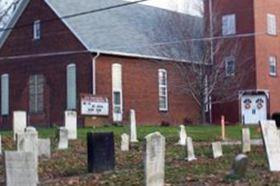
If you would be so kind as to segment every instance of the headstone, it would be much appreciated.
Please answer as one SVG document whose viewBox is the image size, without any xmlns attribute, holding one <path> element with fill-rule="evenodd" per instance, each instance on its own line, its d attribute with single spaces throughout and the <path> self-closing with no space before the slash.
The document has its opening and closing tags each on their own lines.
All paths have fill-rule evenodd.
<svg viewBox="0 0 280 186">
<path fill-rule="evenodd" d="M 19 133 L 23 133 L 27 125 L 27 115 L 25 111 L 14 111 L 13 114 L 13 130 L 14 140 L 16 140 L 16 134 Z"/>
<path fill-rule="evenodd" d="M 222 156 L 223 156 L 222 147 L 222 146 L 221 142 L 214 142 L 212 143 L 213 157 L 214 159 L 218 158 Z"/>
<path fill-rule="evenodd" d="M 150 134 L 145 137 L 146 145 L 145 153 L 144 156 L 145 176 L 145 185 L 148 186 L 164 186 L 164 178 L 165 170 L 164 172 L 165 162 L 165 137 L 160 134 L 159 132 L 155 132 L 155 133 Z"/>
<path fill-rule="evenodd" d="M 129 135 L 124 133 L 124 134 L 121 135 L 121 151 L 129 151 Z"/>
<path fill-rule="evenodd" d="M 114 136 L 112 132 L 110 133 L 88 133 L 87 135 L 87 139 L 88 159 L 88 171 L 91 172 L 101 172 L 106 171 L 113 170 L 115 166 L 115 159 L 114 140 Z"/>
<path fill-rule="evenodd" d="M 21 152 L 5 151 L 4 155 L 5 163 L 6 181 L 6 185 L 9 186 L 36 186 L 38 182 L 38 179 L 37 166 L 35 162 L 35 157 L 33 153 L 31 152 Z"/>
<path fill-rule="evenodd" d="M 27 127 L 25 130 L 25 132 L 21 134 L 18 134 L 18 151 L 27 152 L 32 152 L 32 153 L 34 156 L 36 166 L 38 166 L 38 133 L 34 127 Z"/>
<path fill-rule="evenodd" d="M 180 125 L 179 139 L 178 144 L 184 146 L 186 145 L 187 136 L 186 132 L 185 127 L 184 125 Z"/>
<path fill-rule="evenodd" d="M 248 128 L 243 128 L 242 131 L 242 152 L 245 153 L 250 152 L 251 150 L 251 146 L 250 133 L 250 129 Z"/>
<path fill-rule="evenodd" d="M 51 142 L 49 138 L 47 139 L 38 139 L 38 155 L 41 156 L 48 158 L 52 157 L 51 156 Z"/>
<path fill-rule="evenodd" d="M 75 140 L 73 139 L 77 139 L 77 112 L 75 111 L 65 111 L 65 128 L 68 129 L 68 139 Z"/>
<path fill-rule="evenodd" d="M 263 139 L 264 143 L 270 171 L 280 171 L 280 140 L 278 131 L 276 126 L 275 121 L 271 120 L 267 121 L 261 121 L 260 123 Z"/>
<path fill-rule="evenodd" d="M 246 171 L 248 162 L 248 158 L 247 156 L 243 154 L 240 154 L 236 156 L 233 163 L 232 168 L 228 176 L 232 177 L 233 178 L 241 178 L 245 176 Z"/>
<path fill-rule="evenodd" d="M 187 137 L 187 160 L 190 161 L 196 160 L 196 159 L 193 146 L 192 138 L 191 137 Z"/>
<path fill-rule="evenodd" d="M 135 143 L 133 142 L 138 142 L 137 135 L 136 120 L 136 115 L 135 110 L 131 109 L 130 112 L 130 142 Z"/>
<path fill-rule="evenodd" d="M 67 129 L 64 127 L 60 127 L 59 130 L 59 136 L 58 149 L 67 149 L 68 147 L 68 129 Z"/>
</svg>

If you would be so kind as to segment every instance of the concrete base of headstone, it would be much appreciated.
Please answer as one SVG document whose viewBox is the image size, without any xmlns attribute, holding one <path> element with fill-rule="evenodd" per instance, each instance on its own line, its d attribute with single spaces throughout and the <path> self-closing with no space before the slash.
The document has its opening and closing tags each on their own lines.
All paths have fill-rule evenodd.
<svg viewBox="0 0 280 186">
<path fill-rule="evenodd" d="M 64 127 L 60 127 L 59 130 L 59 138 L 58 149 L 67 149 L 68 147 L 68 130 Z"/>
<path fill-rule="evenodd" d="M 248 158 L 247 156 L 243 154 L 240 154 L 236 156 L 233 163 L 232 168 L 230 172 L 227 177 L 227 178 L 234 179 L 239 179 L 245 176 L 246 170 L 247 170 Z"/>
<path fill-rule="evenodd" d="M 51 143 L 50 139 L 38 139 L 38 155 L 46 158 L 50 158 L 51 156 Z"/>
<path fill-rule="evenodd" d="M 212 144 L 213 158 L 215 159 L 223 156 L 222 146 L 221 142 L 213 142 Z"/>
<path fill-rule="evenodd" d="M 6 151 L 4 154 L 5 163 L 6 181 L 6 185 L 9 186 L 36 186 L 38 182 L 38 179 L 37 166 L 35 162 L 35 157 L 33 153 L 31 152 L 20 152 Z"/>
</svg>

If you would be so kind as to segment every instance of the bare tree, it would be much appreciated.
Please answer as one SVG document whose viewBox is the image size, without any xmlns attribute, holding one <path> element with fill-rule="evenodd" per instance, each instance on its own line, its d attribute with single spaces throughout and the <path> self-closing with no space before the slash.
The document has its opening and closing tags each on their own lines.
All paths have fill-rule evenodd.
<svg viewBox="0 0 280 186">
<path fill-rule="evenodd" d="M 178 91 L 182 91 L 187 94 L 192 96 L 200 110 L 200 123 L 207 123 L 207 115 L 210 117 L 211 105 L 221 104 L 238 100 L 239 91 L 251 83 L 248 78 L 253 71 L 252 66 L 248 63 L 252 59 L 252 55 L 248 55 L 249 52 L 243 52 L 249 48 L 243 45 L 247 38 L 240 37 L 236 35 L 222 35 L 222 17 L 217 13 L 213 12 L 212 19 L 209 19 L 209 10 L 204 11 L 204 7 L 198 2 L 197 11 L 201 12 L 201 17 L 192 17 L 185 15 L 172 14 L 171 18 L 165 19 L 159 18 L 160 23 L 168 23 L 168 28 L 169 35 L 176 35 L 179 40 L 175 41 L 172 39 L 164 45 L 160 46 L 161 52 L 163 55 L 168 54 L 167 56 L 174 55 L 174 60 L 180 60 L 184 61 L 174 65 L 184 82 L 185 84 L 177 85 Z M 173 55 L 173 54 L 170 48 L 176 48 L 177 54 Z M 215 4 L 211 6 L 219 6 Z M 215 10 L 215 7 L 210 7 Z"/>
</svg>

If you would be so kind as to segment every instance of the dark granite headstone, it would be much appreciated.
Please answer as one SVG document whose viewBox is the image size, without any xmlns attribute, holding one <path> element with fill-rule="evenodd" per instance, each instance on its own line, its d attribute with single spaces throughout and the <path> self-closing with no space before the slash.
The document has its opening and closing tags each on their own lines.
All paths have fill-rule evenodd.
<svg viewBox="0 0 280 186">
<path fill-rule="evenodd" d="M 88 133 L 87 136 L 88 157 L 88 171 L 91 172 L 101 172 L 106 171 L 113 170 L 115 166 L 115 159 L 114 140 L 114 136 L 112 132 L 110 133 Z"/>
</svg>

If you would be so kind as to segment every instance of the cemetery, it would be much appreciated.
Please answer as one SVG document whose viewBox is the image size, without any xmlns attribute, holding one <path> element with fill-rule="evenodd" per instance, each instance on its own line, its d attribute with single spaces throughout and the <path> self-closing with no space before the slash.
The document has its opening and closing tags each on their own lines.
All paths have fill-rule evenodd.
<svg viewBox="0 0 280 186">
<path fill-rule="evenodd" d="M 64 127 L 44 129 L 28 127 L 21 133 L 18 129 L 15 141 L 13 131 L 1 131 L 1 147 L 2 155 L 0 159 L 0 184 L 13 185 L 141 185 L 153 186 L 170 185 L 230 185 L 235 184 L 246 185 L 250 184 L 254 185 L 273 184 L 279 183 L 280 177 L 279 141 L 280 137 L 274 122 L 270 121 L 263 122 L 260 126 L 245 127 L 239 126 L 226 126 L 223 133 L 220 126 L 168 126 L 139 126 L 132 120 L 131 125 L 117 126 L 108 125 L 100 127 L 80 128 L 70 131 Z M 68 138 L 70 132 L 75 139 Z M 224 134 L 225 140 L 221 140 Z"/>
</svg>

